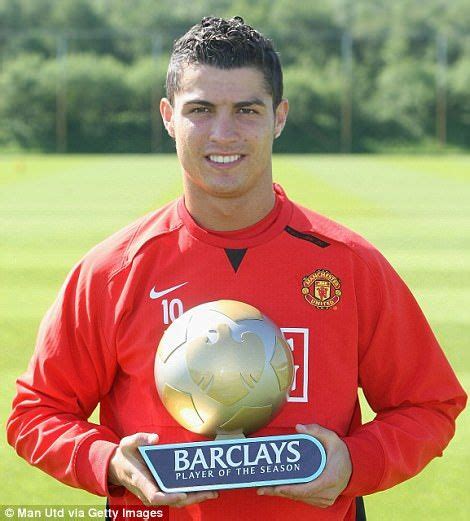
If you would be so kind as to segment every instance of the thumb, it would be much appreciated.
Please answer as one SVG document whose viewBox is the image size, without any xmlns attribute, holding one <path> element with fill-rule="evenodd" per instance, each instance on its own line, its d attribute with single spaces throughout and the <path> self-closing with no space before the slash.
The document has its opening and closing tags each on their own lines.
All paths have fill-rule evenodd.
<svg viewBox="0 0 470 521">
<path fill-rule="evenodd" d="M 157 444 L 159 440 L 158 434 L 152 433 L 136 433 L 126 437 L 121 440 L 121 448 L 133 449 L 145 445 L 150 445 Z"/>
<path fill-rule="evenodd" d="M 299 424 L 295 426 L 298 433 L 304 434 L 308 434 L 318 439 L 326 447 L 337 435 L 332 431 L 321 426 L 317 424 L 313 424 L 305 425 Z"/>
</svg>

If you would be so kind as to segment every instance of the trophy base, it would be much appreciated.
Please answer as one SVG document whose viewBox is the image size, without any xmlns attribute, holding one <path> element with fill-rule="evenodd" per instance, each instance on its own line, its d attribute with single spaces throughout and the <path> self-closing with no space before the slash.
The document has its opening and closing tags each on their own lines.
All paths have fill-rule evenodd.
<svg viewBox="0 0 470 521">
<path fill-rule="evenodd" d="M 165 492 L 187 492 L 268 486 L 287 484 L 304 483 L 314 480 L 321 474 L 326 464 L 326 453 L 321 443 L 311 435 L 301 434 L 240 439 L 234 437 L 235 433 L 220 433 L 215 441 L 162 445 L 155 445 L 139 447 L 140 452 L 158 485 Z"/>
<path fill-rule="evenodd" d="M 216 440 L 222 440 L 241 439 L 245 439 L 246 437 L 241 429 L 236 431 L 227 432 L 225 431 L 220 431 L 216 433 L 215 441 Z"/>
</svg>

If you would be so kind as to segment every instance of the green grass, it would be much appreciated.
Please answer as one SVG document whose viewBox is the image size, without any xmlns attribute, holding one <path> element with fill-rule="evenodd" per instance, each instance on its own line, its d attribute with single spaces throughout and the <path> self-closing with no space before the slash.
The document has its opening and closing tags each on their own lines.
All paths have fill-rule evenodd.
<svg viewBox="0 0 470 521">
<path fill-rule="evenodd" d="M 95 243 L 139 216 L 175 197 L 181 189 L 178 163 L 172 156 L 12 156 L 0 158 L 0 321 L 1 377 L 0 414 L 4 423 L 9 412 L 16 376 L 24 370 L 32 352 L 39 321 L 50 304 L 70 267 Z M 275 178 L 283 185 L 290 197 L 353 228 L 378 246 L 392 262 L 416 295 L 466 389 L 470 388 L 469 312 L 470 306 L 470 156 L 277 156 L 274 164 Z M 443 458 L 434 461 L 417 477 L 391 490 L 365 498 L 369 519 L 392 520 L 464 520 L 470 510 L 470 444 L 470 415 L 465 412 L 459 420 L 457 434 Z M 0 493 L 0 504 L 98 504 L 100 500 L 83 492 L 65 487 L 18 458 L 2 436 L 0 440 L 0 452 L 3 481 Z"/>
</svg>

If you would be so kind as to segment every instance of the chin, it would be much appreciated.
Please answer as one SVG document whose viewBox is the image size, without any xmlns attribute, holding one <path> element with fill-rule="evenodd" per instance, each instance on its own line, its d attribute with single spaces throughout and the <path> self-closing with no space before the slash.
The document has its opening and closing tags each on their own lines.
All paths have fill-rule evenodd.
<svg viewBox="0 0 470 521">
<path fill-rule="evenodd" d="M 215 179 L 209 179 L 203 180 L 203 182 L 199 184 L 200 188 L 205 192 L 215 196 L 224 197 L 233 197 L 241 195 L 246 191 L 247 187 L 245 181 L 235 176 L 221 176 L 221 178 Z"/>
<path fill-rule="evenodd" d="M 237 197 L 244 193 L 243 187 L 238 185 L 237 186 L 229 185 L 218 184 L 216 185 L 207 186 L 203 188 L 206 192 L 216 197 L 222 197 L 226 198 Z"/>
</svg>

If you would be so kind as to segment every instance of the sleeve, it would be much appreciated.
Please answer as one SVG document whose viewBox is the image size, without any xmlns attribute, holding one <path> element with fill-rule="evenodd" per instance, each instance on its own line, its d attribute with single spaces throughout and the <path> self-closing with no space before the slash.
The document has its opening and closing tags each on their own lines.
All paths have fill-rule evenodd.
<svg viewBox="0 0 470 521">
<path fill-rule="evenodd" d="M 17 381 L 17 392 L 7 424 L 8 441 L 21 457 L 67 485 L 83 489 L 98 495 L 109 495 L 107 484 L 107 470 L 109 462 L 119 442 L 118 437 L 107 427 L 93 424 L 87 421 L 100 400 L 110 389 L 116 369 L 116 359 L 104 335 L 108 294 L 107 284 L 99 282 L 99 278 L 79 264 L 68 277 L 56 301 L 43 319 L 39 330 L 35 352 L 26 371 Z"/>
<path fill-rule="evenodd" d="M 368 265 L 367 273 L 358 278 L 356 292 L 359 320 L 359 384 L 376 416 L 374 420 L 361 426 L 343 439 L 349 450 L 353 469 L 351 479 L 343 494 L 350 496 L 365 495 L 389 488 L 419 473 L 434 457 L 440 456 L 455 432 L 455 419 L 465 406 L 466 396 L 417 303 L 407 287 L 390 265 L 378 252 L 374 251 L 372 261 Z"/>
</svg>

